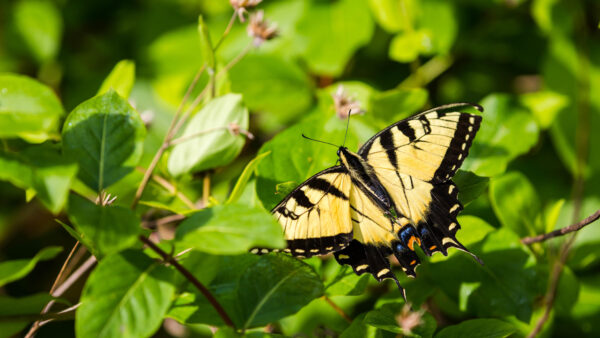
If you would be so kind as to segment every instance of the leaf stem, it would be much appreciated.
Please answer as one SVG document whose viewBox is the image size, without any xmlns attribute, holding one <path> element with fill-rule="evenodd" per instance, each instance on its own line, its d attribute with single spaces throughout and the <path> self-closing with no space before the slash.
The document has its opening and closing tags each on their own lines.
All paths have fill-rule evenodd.
<svg viewBox="0 0 600 338">
<path fill-rule="evenodd" d="M 236 16 L 236 11 L 234 10 L 231 18 L 230 19 L 226 28 L 218 42 L 216 43 L 214 48 L 213 50 L 216 54 L 216 52 L 221 45 L 225 38 L 229 33 L 232 28 L 232 27 L 235 22 Z"/>
<path fill-rule="evenodd" d="M 521 241 L 524 244 L 528 245 L 533 243 L 540 242 L 556 237 L 562 236 L 572 232 L 577 231 L 599 219 L 600 219 L 600 209 L 593 214 L 589 216 L 583 220 L 574 224 L 555 230 L 549 233 L 543 234 L 536 236 L 522 238 Z"/>
<path fill-rule="evenodd" d="M 349 323 L 352 323 L 352 319 L 346 314 L 342 308 L 341 308 L 336 304 L 326 295 L 325 295 L 321 297 L 328 304 L 345 320 Z"/>
<path fill-rule="evenodd" d="M 175 128 L 178 124 L 179 117 L 191 93 L 197 84 L 202 74 L 206 68 L 205 64 L 200 67 L 193 80 L 190 84 L 173 118 L 163 141 L 163 143 L 153 158 L 150 165 L 146 171 L 142 180 L 136 192 L 131 208 L 134 209 L 137 205 L 141 197 L 143 192 L 149 181 L 154 170 L 163 154 L 168 147 L 169 143 L 176 133 L 179 128 Z"/>
<path fill-rule="evenodd" d="M 146 237 L 140 234 L 139 239 L 151 249 L 161 256 L 165 262 L 167 262 L 172 265 L 189 281 L 198 289 L 211 304 L 220 316 L 226 325 L 234 328 L 235 325 L 226 312 L 211 293 L 201 282 L 176 260 L 160 248 L 154 243 Z"/>
</svg>

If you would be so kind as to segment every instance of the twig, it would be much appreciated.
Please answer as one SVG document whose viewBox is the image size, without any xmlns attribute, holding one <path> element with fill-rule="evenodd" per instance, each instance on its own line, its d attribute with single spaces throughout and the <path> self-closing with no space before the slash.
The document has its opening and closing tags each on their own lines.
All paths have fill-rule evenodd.
<svg viewBox="0 0 600 338">
<path fill-rule="evenodd" d="M 228 130 L 228 127 L 214 127 L 216 128 L 212 128 L 208 129 L 192 134 L 174 139 L 169 143 L 169 146 L 173 146 L 190 140 L 195 138 L 212 132 L 224 130 Z"/>
<path fill-rule="evenodd" d="M 76 255 L 76 259 L 72 259 L 79 245 L 79 241 L 76 241 L 75 245 L 74 245 L 69 254 L 65 260 L 59 272 L 52 285 L 49 293 L 52 294 L 55 290 L 66 274 L 67 266 L 72 262 L 71 266 L 74 266 L 78 261 L 81 255 Z M 40 325 L 40 320 L 36 320 L 32 325 L 30 329 L 26 335 L 26 337 L 33 337 Z M 50 302 L 46 304 L 40 314 L 43 315 L 47 313 L 50 309 L 54 301 L 50 301 Z"/>
<path fill-rule="evenodd" d="M 549 239 L 567 234 L 571 232 L 577 231 L 599 219 L 600 219 L 600 209 L 593 214 L 589 216 L 583 220 L 579 222 L 548 233 L 536 236 L 530 237 L 526 237 L 520 240 L 522 243 L 527 245 L 538 242 L 544 241 Z"/>
<path fill-rule="evenodd" d="M 144 222 L 143 221 L 142 226 L 146 228 L 152 229 L 158 226 L 162 225 L 179 221 L 185 219 L 186 216 L 177 214 L 173 214 L 168 216 L 151 221 Z"/>
<path fill-rule="evenodd" d="M 224 68 L 219 71 L 216 77 L 218 79 L 222 76 L 228 71 L 244 57 L 254 46 L 254 45 L 251 41 L 242 51 L 242 52 L 229 62 Z"/>
<path fill-rule="evenodd" d="M 50 294 L 54 297 L 60 297 L 88 270 L 97 262 L 94 256 L 91 256 L 78 268 L 59 286 Z M 40 326 L 39 319 L 37 319 L 25 337 L 30 338 L 34 337 L 35 333 Z M 42 318 L 44 314 L 48 312 L 55 302 L 56 301 L 52 300 L 43 309 L 41 314 Z"/>
<path fill-rule="evenodd" d="M 216 52 L 224 40 L 225 38 L 229 33 L 235 21 L 237 15 L 235 9 L 230 20 L 226 28 L 218 42 L 216 43 L 213 50 Z"/>
<path fill-rule="evenodd" d="M 210 196 L 210 185 L 211 183 L 210 178 L 210 173 L 205 171 L 203 179 L 202 202 L 203 209 L 204 207 L 205 209 L 208 205 Z"/>
<path fill-rule="evenodd" d="M 56 315 L 60 315 L 61 317 L 57 318 L 49 318 L 42 321 L 39 324 L 40 327 L 52 321 L 62 319 L 62 315 L 66 319 L 73 319 L 71 318 L 66 316 L 68 314 L 69 315 L 75 311 L 81 304 L 82 303 L 78 303 L 74 305 L 56 313 Z"/>
<path fill-rule="evenodd" d="M 155 182 L 164 188 L 170 193 L 176 196 L 187 206 L 191 209 L 195 209 L 196 208 L 192 201 L 184 194 L 179 190 L 172 185 L 169 181 L 162 177 L 158 175 L 153 174 L 151 177 L 154 182 Z M 147 171 L 142 167 L 138 167 L 135 169 L 141 172 Z"/>
<path fill-rule="evenodd" d="M 325 295 L 321 297 L 321 298 L 327 302 L 341 317 L 349 323 L 352 323 L 352 319 L 346 314 L 342 308 L 341 308 L 336 304 L 328 297 Z"/>
<path fill-rule="evenodd" d="M 32 314 L 24 315 L 12 315 L 0 316 L 0 322 L 28 321 L 33 321 L 35 320 L 40 322 L 39 327 L 50 321 L 57 320 L 70 320 L 74 318 L 73 314 L 76 309 L 80 304 L 77 304 L 73 306 L 61 311 L 54 313 L 37 314 L 31 315 Z"/>
<path fill-rule="evenodd" d="M 203 65 L 196 74 L 193 80 L 187 90 L 174 116 L 161 146 L 158 150 L 151 162 L 137 190 L 131 208 L 135 208 L 141 197 L 144 190 L 147 185 L 154 170 L 163 154 L 168 147 L 169 143 L 176 133 L 178 129 L 174 128 L 178 125 L 178 118 L 190 95 L 193 89 L 194 89 L 207 65 Z"/>
<path fill-rule="evenodd" d="M 180 264 L 172 257 L 161 249 L 155 244 L 143 235 L 139 235 L 139 239 L 151 249 L 161 256 L 165 262 L 172 264 L 180 273 L 198 289 L 211 304 L 220 316 L 227 326 L 236 327 L 226 312 L 206 287 L 194 276 L 184 267 Z"/>
</svg>

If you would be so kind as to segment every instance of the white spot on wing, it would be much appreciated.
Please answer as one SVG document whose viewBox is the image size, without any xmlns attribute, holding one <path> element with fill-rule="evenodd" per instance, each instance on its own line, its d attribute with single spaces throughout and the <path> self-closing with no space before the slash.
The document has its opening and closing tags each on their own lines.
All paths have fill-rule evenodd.
<svg viewBox="0 0 600 338">
<path fill-rule="evenodd" d="M 368 268 L 368 265 L 366 264 L 358 266 L 357 265 L 356 271 L 360 271 L 364 270 Z"/>
<path fill-rule="evenodd" d="M 379 278 L 384 275 L 388 273 L 391 270 L 387 269 L 383 269 L 381 270 L 377 273 L 377 277 Z"/>
<path fill-rule="evenodd" d="M 458 209 L 459 208 L 459 204 L 455 204 L 449 211 L 451 213 L 452 213 Z"/>
</svg>

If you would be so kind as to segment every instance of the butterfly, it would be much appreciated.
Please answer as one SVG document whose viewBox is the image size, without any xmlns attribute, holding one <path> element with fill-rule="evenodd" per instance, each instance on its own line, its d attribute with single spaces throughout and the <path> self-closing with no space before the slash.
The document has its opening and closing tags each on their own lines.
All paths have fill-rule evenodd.
<svg viewBox="0 0 600 338">
<path fill-rule="evenodd" d="M 477 261 L 482 262 L 455 238 L 460 226 L 456 217 L 463 208 L 457 197 L 458 189 L 451 179 L 465 159 L 482 120 L 481 116 L 457 111 L 471 106 L 482 112 L 482 106 L 465 103 L 455 103 L 427 110 L 391 125 L 373 136 L 355 153 L 343 146 L 338 149 L 339 164 L 319 172 L 294 189 L 271 211 L 282 226 L 288 247 L 281 250 L 299 258 L 333 253 L 338 263 L 350 265 L 356 274 L 371 273 L 376 280 L 393 279 L 405 298 L 405 293 L 391 267 L 387 257 L 394 254 L 405 274 L 415 278 L 415 267 L 421 262 L 415 251 L 416 244 L 429 256 L 436 252 L 447 255 L 448 249 L 453 247 L 471 254 Z M 279 251 L 256 248 L 253 252 Z"/>
</svg>

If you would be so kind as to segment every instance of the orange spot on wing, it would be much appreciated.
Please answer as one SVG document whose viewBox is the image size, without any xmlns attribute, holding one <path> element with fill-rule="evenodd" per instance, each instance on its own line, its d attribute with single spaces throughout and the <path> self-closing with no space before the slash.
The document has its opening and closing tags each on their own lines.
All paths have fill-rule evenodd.
<svg viewBox="0 0 600 338">
<path fill-rule="evenodd" d="M 414 251 L 414 242 L 418 240 L 418 239 L 413 236 L 411 236 L 408 242 L 408 246 L 411 251 Z"/>
<path fill-rule="evenodd" d="M 429 250 L 432 251 L 436 249 L 438 247 L 434 245 L 430 247 Z"/>
<path fill-rule="evenodd" d="M 414 260 L 410 262 L 410 265 L 415 265 L 416 264 L 416 260 Z"/>
</svg>

